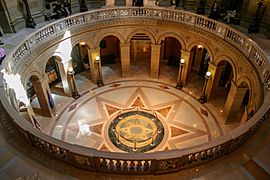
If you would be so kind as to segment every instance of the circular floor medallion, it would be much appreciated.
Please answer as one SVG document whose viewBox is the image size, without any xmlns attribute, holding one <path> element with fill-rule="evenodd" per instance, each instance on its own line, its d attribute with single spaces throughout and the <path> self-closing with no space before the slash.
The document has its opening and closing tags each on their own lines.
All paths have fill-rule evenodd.
<svg viewBox="0 0 270 180">
<path fill-rule="evenodd" d="M 112 143 L 118 148 L 124 151 L 128 152 L 141 153 L 149 151 L 153 149 L 158 146 L 161 142 L 164 136 L 164 128 L 162 124 L 158 118 L 152 114 L 142 111 L 132 111 L 126 112 L 121 114 L 114 119 L 111 123 L 109 129 L 109 137 Z"/>
</svg>

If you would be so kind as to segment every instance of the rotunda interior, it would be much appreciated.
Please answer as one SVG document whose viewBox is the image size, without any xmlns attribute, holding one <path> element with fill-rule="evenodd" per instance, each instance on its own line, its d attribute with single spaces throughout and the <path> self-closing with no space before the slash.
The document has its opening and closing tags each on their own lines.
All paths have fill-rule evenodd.
<svg viewBox="0 0 270 180">
<path fill-rule="evenodd" d="M 268 57 L 256 43 L 244 34 L 228 25 L 197 14 L 179 9 L 162 8 L 153 6 L 137 7 L 111 7 L 107 1 L 107 7 L 73 15 L 51 22 L 27 35 L 8 55 L 2 64 L 1 83 L 1 101 L 7 112 L 24 139 L 34 147 L 56 158 L 80 168 L 101 173 L 144 175 L 171 173 L 201 165 L 217 158 L 222 158 L 242 145 L 268 117 L 270 81 Z M 80 0 L 80 8 L 84 7 Z M 225 6 L 232 7 L 232 3 Z"/>
</svg>

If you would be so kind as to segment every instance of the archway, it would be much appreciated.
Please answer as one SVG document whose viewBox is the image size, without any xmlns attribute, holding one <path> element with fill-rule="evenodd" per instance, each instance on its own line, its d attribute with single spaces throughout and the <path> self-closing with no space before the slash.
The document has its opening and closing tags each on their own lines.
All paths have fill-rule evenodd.
<svg viewBox="0 0 270 180">
<path fill-rule="evenodd" d="M 234 76 L 233 69 L 232 65 L 227 61 L 226 60 L 222 60 L 217 64 L 217 68 L 215 74 L 215 79 L 213 83 L 212 90 L 213 90 L 211 99 L 213 99 L 213 102 L 220 110 L 222 112 L 224 108 L 224 106 L 228 97 L 229 92 L 230 90 L 233 77 Z"/>
<path fill-rule="evenodd" d="M 76 44 L 74 47 L 73 47 L 71 52 L 72 62 L 72 66 L 75 73 L 75 75 L 83 72 L 90 69 L 89 61 L 88 57 L 88 53 L 86 45 L 84 42 Z"/>
<path fill-rule="evenodd" d="M 45 73 L 47 77 L 49 86 L 52 92 L 56 94 L 64 94 L 64 90 L 63 88 L 62 81 L 61 77 L 60 72 L 57 61 L 61 62 L 60 61 L 62 60 L 57 56 L 54 56 L 50 57 L 46 64 L 45 69 Z"/>
<path fill-rule="evenodd" d="M 160 61 L 160 74 L 159 78 L 162 79 L 168 79 L 171 81 L 175 84 L 177 80 L 178 77 L 179 65 L 181 57 L 181 52 L 182 46 L 178 40 L 176 38 L 172 37 L 165 37 L 161 42 Z"/>
<path fill-rule="evenodd" d="M 210 56 L 207 49 L 201 45 L 197 45 L 193 47 L 190 52 L 190 56 L 189 61 L 191 62 L 187 68 L 187 75 L 186 86 L 189 90 L 189 94 L 193 94 L 198 97 L 201 96 L 205 80 L 205 75 L 208 70 L 209 63 L 210 59 Z"/>
<path fill-rule="evenodd" d="M 109 81 L 113 79 L 111 78 L 120 78 L 121 76 L 121 70 L 120 51 L 120 42 L 119 38 L 113 35 L 107 35 L 109 36 L 105 36 L 99 43 L 100 51 L 101 67 L 103 79 L 105 81 Z"/>
<path fill-rule="evenodd" d="M 131 72 L 131 76 L 137 76 L 135 77 L 141 76 L 145 76 L 149 77 L 150 73 L 151 57 L 151 44 L 152 42 L 149 36 L 144 33 L 137 33 L 133 35 L 130 40 L 130 62 L 131 68 L 130 66 Z"/>
</svg>

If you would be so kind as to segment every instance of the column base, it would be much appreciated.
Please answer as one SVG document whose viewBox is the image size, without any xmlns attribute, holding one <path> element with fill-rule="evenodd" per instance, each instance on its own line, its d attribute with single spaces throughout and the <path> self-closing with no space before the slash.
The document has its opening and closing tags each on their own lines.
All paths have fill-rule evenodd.
<svg viewBox="0 0 270 180">
<path fill-rule="evenodd" d="M 175 87 L 177 89 L 181 90 L 182 89 L 184 85 L 182 81 L 178 81 Z"/>
<path fill-rule="evenodd" d="M 33 28 L 34 29 L 36 25 L 36 24 L 33 19 L 26 19 L 26 27 L 29 28 Z"/>
<path fill-rule="evenodd" d="M 202 104 L 205 104 L 203 103 L 207 102 L 207 98 L 205 94 L 204 94 L 199 98 L 199 102 Z"/>
<path fill-rule="evenodd" d="M 97 86 L 99 87 L 104 86 L 104 84 L 102 80 L 97 80 Z"/>
<path fill-rule="evenodd" d="M 76 99 L 77 99 L 81 96 L 80 95 L 77 91 L 73 91 L 75 92 L 72 92 L 72 97 Z"/>
</svg>

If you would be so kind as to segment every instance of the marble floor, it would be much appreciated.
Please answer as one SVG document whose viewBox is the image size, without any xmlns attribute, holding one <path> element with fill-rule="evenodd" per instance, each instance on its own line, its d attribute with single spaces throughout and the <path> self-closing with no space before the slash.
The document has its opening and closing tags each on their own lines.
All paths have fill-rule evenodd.
<svg viewBox="0 0 270 180">
<path fill-rule="evenodd" d="M 1 104 L 0 111 L 0 179 L 6 180 L 13 179 L 43 179 L 54 180 L 89 179 L 149 179 L 225 179 L 234 179 L 238 180 L 253 179 L 270 179 L 270 160 L 269 156 L 270 152 L 270 119 L 267 119 L 254 135 L 240 148 L 226 156 L 202 165 L 176 173 L 167 175 L 151 176 L 121 176 L 91 172 L 79 169 L 55 159 L 45 154 L 30 146 L 18 135 L 17 131 L 10 122 L 8 117 Z M 145 93 L 153 87 L 155 91 L 159 91 L 163 94 L 169 91 L 175 91 L 178 96 L 169 93 L 169 96 L 173 98 L 177 97 L 179 107 L 188 106 L 193 106 L 193 104 L 187 104 L 185 96 L 191 99 L 196 99 L 199 95 L 200 89 L 191 91 L 194 84 L 189 84 L 180 91 L 173 88 L 176 80 L 172 75 L 168 80 L 166 71 L 161 71 L 160 80 L 156 81 L 149 78 L 149 73 L 141 74 L 139 78 L 130 77 L 124 80 L 119 80 L 120 72 L 116 73 L 114 77 L 105 72 L 113 71 L 114 67 L 103 67 L 103 76 L 106 86 L 99 89 L 104 93 L 96 92 L 96 85 L 92 83 L 87 73 L 81 74 L 76 76 L 76 82 L 79 88 L 79 92 L 85 97 L 91 98 L 106 99 L 106 94 L 115 93 L 116 89 L 124 87 L 129 83 L 133 84 L 134 93 L 139 88 L 141 92 Z M 215 122 L 211 125 L 219 124 L 223 133 L 228 132 L 233 126 L 224 127 L 222 121 L 219 121 L 220 111 L 223 103 L 221 99 L 217 102 L 208 103 L 203 106 L 199 105 L 198 107 L 195 105 L 191 112 L 196 112 L 195 116 L 199 116 L 201 120 L 207 118 L 201 113 L 200 108 L 206 110 L 211 109 L 212 114 L 207 111 L 209 117 L 217 118 L 219 122 Z M 63 96 L 59 93 L 54 93 L 59 119 L 67 112 L 71 105 L 78 103 L 75 108 L 68 113 L 74 113 L 76 108 L 83 109 L 85 105 L 71 98 Z M 63 122 L 65 127 L 57 126 L 58 121 L 42 118 L 38 118 L 45 133 L 51 133 L 65 129 L 68 131 L 76 130 L 76 122 L 73 124 Z M 15 34 L 6 34 L 3 39 L 5 44 L 1 46 L 8 52 L 21 40 L 28 34 L 32 32 L 32 29 L 24 29 Z M 176 126 L 173 122 L 168 123 L 170 127 L 180 128 L 188 133 L 176 136 L 176 138 L 191 134 L 192 130 L 197 129 L 204 132 L 208 135 L 214 136 L 211 131 L 206 129 L 206 125 L 202 122 L 194 122 L 200 124 L 195 128 L 190 124 L 193 129 L 186 128 L 185 119 L 180 121 Z M 270 58 L 270 40 L 261 34 L 247 34 L 262 47 L 262 48 Z M 168 115 L 173 113 L 171 108 L 169 111 L 162 111 L 163 113 L 158 113 L 161 118 L 166 118 L 164 112 Z M 237 27 L 241 32 L 247 33 L 246 29 L 241 27 Z M 141 104 L 154 106 L 151 104 L 146 104 L 144 99 L 140 98 Z M 170 89 L 164 89 L 160 88 L 160 84 Z M 109 87 L 116 84 L 122 84 L 118 87 Z M 147 83 L 140 84 L 136 84 L 142 80 Z M 154 103 L 154 97 L 147 101 Z M 127 106 L 134 102 L 130 100 Z M 115 107 L 123 107 L 117 102 L 118 106 Z M 63 137 L 68 137 L 66 132 Z M 38 27 L 42 26 L 44 24 L 39 24 Z M 84 83 L 84 87 L 79 85 Z M 109 112 L 105 105 L 105 110 Z M 84 103 L 90 103 L 91 100 Z M 169 104 L 174 101 L 168 101 Z M 138 97 L 142 97 L 139 93 Z M 115 106 L 115 102 L 111 103 Z"/>
</svg>

